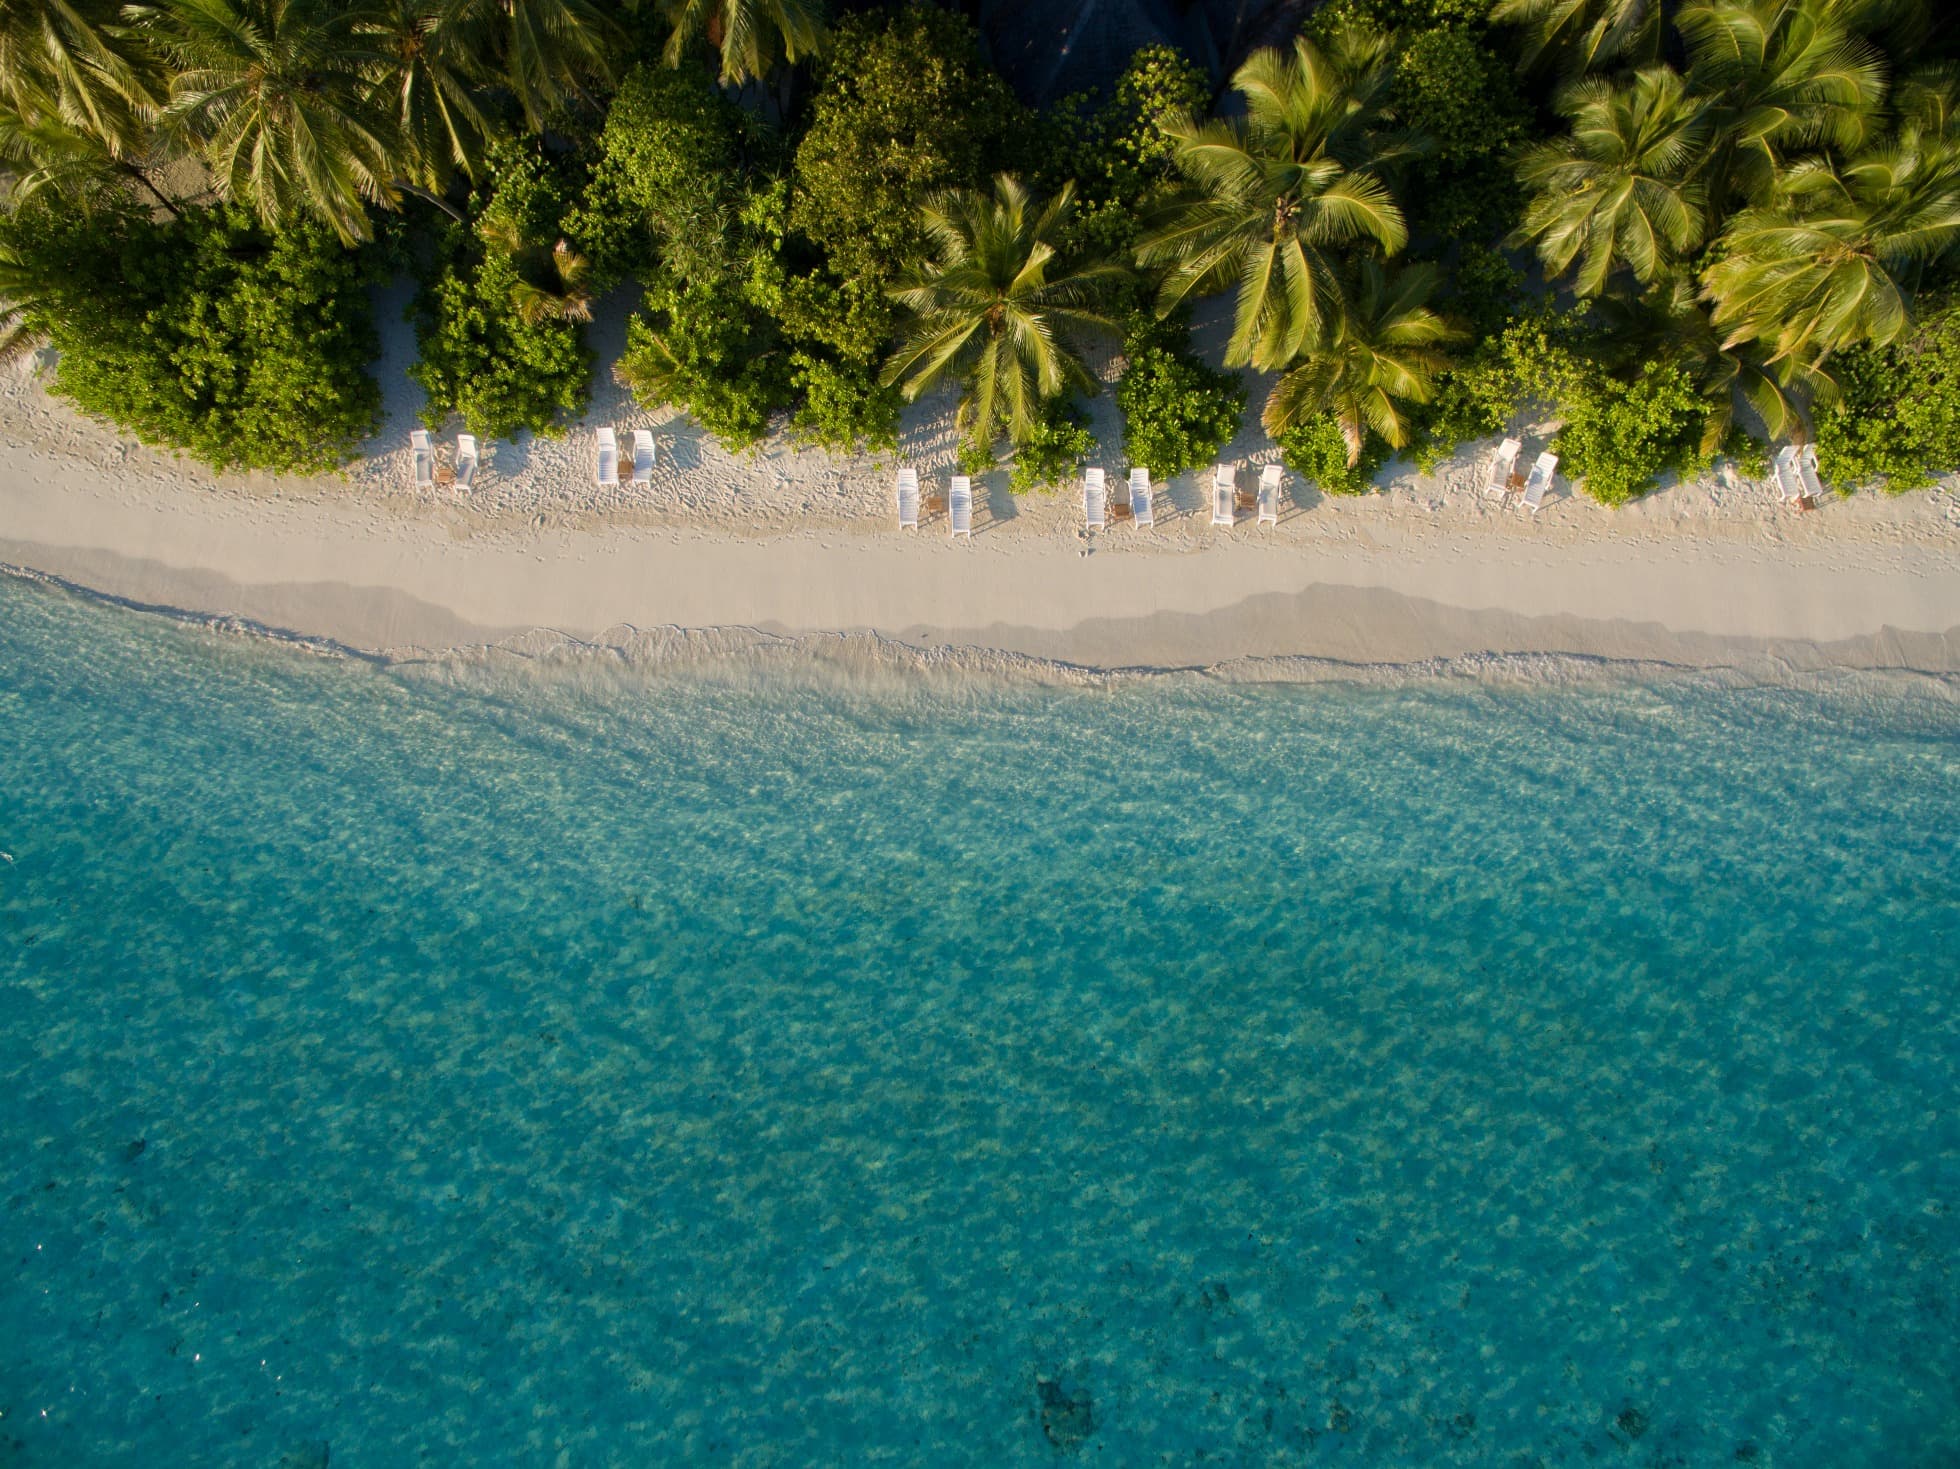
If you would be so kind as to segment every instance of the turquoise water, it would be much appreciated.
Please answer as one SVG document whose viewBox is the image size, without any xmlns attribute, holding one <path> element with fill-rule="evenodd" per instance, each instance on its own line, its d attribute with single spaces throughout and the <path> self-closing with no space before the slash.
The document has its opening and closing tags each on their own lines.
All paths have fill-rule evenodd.
<svg viewBox="0 0 1960 1469">
<path fill-rule="evenodd" d="M 0 1007 L 0 1465 L 281 1465 L 550 1465 L 1951 1465 L 1960 1454 L 1959 702 L 1938 684 L 1842 679 L 1799 692 L 1686 679 L 1237 686 L 1192 678 L 1073 688 L 906 673 L 852 678 L 749 661 L 673 675 L 495 665 L 383 669 L 212 633 L 0 580 Z"/>
</svg>

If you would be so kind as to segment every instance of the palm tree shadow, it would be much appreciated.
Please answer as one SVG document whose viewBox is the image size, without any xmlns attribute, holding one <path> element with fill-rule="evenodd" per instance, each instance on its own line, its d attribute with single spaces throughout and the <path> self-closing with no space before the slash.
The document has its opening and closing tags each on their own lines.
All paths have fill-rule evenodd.
<svg viewBox="0 0 1960 1469">
<path fill-rule="evenodd" d="M 359 455 L 365 460 L 394 449 L 405 448 L 410 431 L 420 426 L 429 403 L 425 391 L 409 375 L 409 368 L 418 360 L 419 350 L 416 334 L 409 316 L 418 287 L 405 273 L 370 291 L 371 306 L 381 348 L 370 369 L 382 391 L 382 412 L 372 435 L 360 446 Z"/>
<path fill-rule="evenodd" d="M 984 477 L 976 487 L 984 495 L 987 514 L 987 526 L 989 530 L 1000 524 L 1017 518 L 1020 513 L 1018 499 L 1008 488 L 1005 476 L 996 473 Z"/>
</svg>

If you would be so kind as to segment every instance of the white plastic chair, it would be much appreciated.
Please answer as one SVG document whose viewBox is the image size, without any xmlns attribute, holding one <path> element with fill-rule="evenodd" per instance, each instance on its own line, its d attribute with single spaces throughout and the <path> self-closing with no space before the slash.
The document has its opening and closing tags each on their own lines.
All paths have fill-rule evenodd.
<svg viewBox="0 0 1960 1469">
<path fill-rule="evenodd" d="M 1537 458 L 1523 491 L 1522 504 L 1535 515 L 1554 477 L 1558 456 L 1549 452 L 1543 452 Z"/>
<path fill-rule="evenodd" d="M 1282 484 L 1283 468 L 1277 464 L 1268 464 L 1262 470 L 1258 493 L 1258 525 L 1277 525 L 1278 507 Z"/>
<path fill-rule="evenodd" d="M 597 483 L 601 486 L 615 487 L 619 484 L 618 471 L 618 448 L 614 429 L 608 426 L 597 429 Z"/>
<path fill-rule="evenodd" d="M 456 444 L 455 485 L 459 489 L 469 489 L 478 464 L 478 446 L 474 436 L 467 433 L 459 433 Z"/>
<path fill-rule="evenodd" d="M 411 442 L 413 453 L 413 465 L 414 483 L 417 488 L 428 488 L 433 486 L 434 454 L 429 434 L 425 429 L 416 429 L 411 431 Z"/>
<path fill-rule="evenodd" d="M 906 467 L 897 472 L 896 493 L 900 528 L 917 530 L 919 524 L 920 504 L 920 493 L 916 468 Z"/>
<path fill-rule="evenodd" d="M 1085 521 L 1088 529 L 1101 530 L 1107 527 L 1107 495 L 1104 469 L 1097 467 L 1085 469 L 1083 479 Z"/>
<path fill-rule="evenodd" d="M 1221 465 L 1215 469 L 1213 487 L 1213 508 L 1211 522 L 1213 526 L 1232 526 L 1235 522 L 1235 474 L 1230 468 Z"/>
<path fill-rule="evenodd" d="M 1786 503 L 1800 500 L 1804 492 L 1798 464 L 1799 448 L 1794 444 L 1786 444 L 1773 456 L 1772 473 L 1778 500 Z"/>
<path fill-rule="evenodd" d="M 1813 444 L 1805 444 L 1797 456 L 1798 477 L 1804 493 L 1816 500 L 1821 500 L 1825 492 L 1818 469 L 1817 451 Z"/>
<path fill-rule="evenodd" d="M 1493 456 L 1485 490 L 1487 496 L 1502 499 L 1508 494 L 1512 475 L 1522 446 L 1518 439 L 1506 437 L 1498 446 Z"/>
<path fill-rule="evenodd" d="M 962 475 L 951 478 L 948 503 L 951 537 L 965 536 L 970 539 L 972 532 L 972 494 L 970 478 Z"/>
<path fill-rule="evenodd" d="M 657 450 L 651 430 L 637 428 L 634 433 L 632 482 L 637 485 L 649 484 L 657 456 Z"/>
<path fill-rule="evenodd" d="M 1133 522 L 1139 528 L 1154 528 L 1154 512 L 1150 472 L 1147 468 L 1137 467 L 1131 470 L 1129 478 L 1129 491 Z"/>
</svg>

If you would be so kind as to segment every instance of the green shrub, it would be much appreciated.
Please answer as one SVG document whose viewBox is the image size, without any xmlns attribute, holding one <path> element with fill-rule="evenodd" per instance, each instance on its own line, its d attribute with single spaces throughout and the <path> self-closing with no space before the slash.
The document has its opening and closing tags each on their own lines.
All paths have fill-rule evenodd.
<svg viewBox="0 0 1960 1469">
<path fill-rule="evenodd" d="M 726 447 L 736 451 L 750 447 L 766 435 L 771 414 L 786 405 L 789 395 L 788 362 L 779 348 L 774 325 L 745 301 L 737 287 L 728 280 L 682 285 L 662 271 L 646 291 L 647 317 L 636 316 L 629 324 L 626 350 L 614 372 L 642 403 L 681 405 Z"/>
<path fill-rule="evenodd" d="M 1330 494 L 1361 495 L 1376 489 L 1372 477 L 1388 459 L 1389 446 L 1371 431 L 1364 437 L 1362 456 L 1353 466 L 1348 463 L 1348 444 L 1337 418 L 1326 413 L 1307 419 L 1281 435 L 1278 442 L 1285 465 Z"/>
<path fill-rule="evenodd" d="M 1566 405 L 1567 422 L 1559 437 L 1561 468 L 1575 480 L 1582 480 L 1588 496 L 1615 507 L 1639 497 L 1666 470 L 1689 472 L 1702 467 L 1697 454 L 1708 410 L 1687 372 L 1675 365 L 1648 364 L 1631 384 L 1603 377 Z"/>
<path fill-rule="evenodd" d="M 1042 416 L 1027 440 L 1016 448 L 1008 487 L 1014 494 L 1026 493 L 1040 486 L 1056 486 L 1069 481 L 1094 447 L 1094 439 L 1087 427 L 1086 417 L 1070 398 L 1064 397 L 1045 403 Z"/>
<path fill-rule="evenodd" d="M 792 383 L 802 397 L 793 423 L 804 441 L 841 453 L 880 453 L 897 448 L 901 399 L 897 388 L 881 385 L 872 371 L 799 350 L 791 354 Z"/>
<path fill-rule="evenodd" d="M 1202 117 L 1210 96 L 1204 72 L 1174 47 L 1160 44 L 1139 48 L 1118 79 L 1112 97 L 1099 108 L 1080 95 L 1061 100 L 1041 119 L 1040 130 L 1047 146 L 1036 173 L 1043 193 L 1051 193 L 1070 178 L 1078 184 L 1078 205 L 1068 227 L 1069 249 L 1107 255 L 1127 254 L 1140 235 L 1140 220 L 1152 197 L 1168 186 L 1175 146 L 1164 130 L 1165 120 L 1184 109 Z"/>
<path fill-rule="evenodd" d="M 0 222 L 7 291 L 29 329 L 46 335 L 61 354 L 51 389 L 87 414 L 113 422 L 149 443 L 190 452 L 217 467 L 320 472 L 345 462 L 378 422 L 381 392 L 365 369 L 379 351 L 367 293 L 374 274 L 366 257 L 341 245 L 329 229 L 301 220 L 270 236 L 240 209 L 187 209 L 176 222 L 157 222 L 130 210 L 78 214 L 35 202 Z"/>
<path fill-rule="evenodd" d="M 451 412 L 461 415 L 471 432 L 489 438 L 507 438 L 524 429 L 543 434 L 562 433 L 561 417 L 581 414 L 589 397 L 591 357 L 575 319 L 549 314 L 528 321 L 518 307 L 527 282 L 517 256 L 545 249 L 559 237 L 567 193 L 562 179 L 534 145 L 507 144 L 493 150 L 488 182 L 473 200 L 476 228 L 450 226 L 442 236 L 443 259 L 413 307 L 421 356 L 409 373 L 429 395 L 425 417 L 433 428 Z"/>
<path fill-rule="evenodd" d="M 1116 387 L 1115 398 L 1123 424 L 1128 464 L 1147 467 L 1161 480 L 1196 467 L 1213 458 L 1239 430 L 1246 402 L 1246 387 L 1236 374 L 1210 368 L 1189 350 L 1189 329 L 1181 312 L 1161 321 L 1144 312 L 1126 322 L 1125 351 L 1127 367 Z"/>
<path fill-rule="evenodd" d="M 1843 491 L 1875 482 L 1894 493 L 1925 487 L 1937 476 L 1960 468 L 1960 306 L 1942 306 L 1928 313 L 1910 338 L 1889 348 L 1856 348 L 1834 358 L 1833 367 L 1842 391 L 1839 401 L 1814 415 L 1820 474 Z"/>
</svg>

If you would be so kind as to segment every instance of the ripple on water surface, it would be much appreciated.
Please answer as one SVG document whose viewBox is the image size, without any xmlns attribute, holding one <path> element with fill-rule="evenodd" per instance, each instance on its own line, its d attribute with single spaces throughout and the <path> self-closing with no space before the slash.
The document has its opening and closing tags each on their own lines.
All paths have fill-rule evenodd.
<svg viewBox="0 0 1960 1469">
<path fill-rule="evenodd" d="M 0 1067 L 0 1464 L 407 1464 L 1324 1464 L 1936 1465 L 1959 1455 L 1960 1043 L 1952 1001 L 1960 906 L 1953 838 L 1960 713 L 1943 685 L 1826 680 L 1804 691 L 1617 679 L 1573 685 L 1454 679 L 1283 687 L 1168 679 L 1079 685 L 691 664 L 685 673 L 531 672 L 491 660 L 392 670 L 318 659 L 2 584 L 0 592 Z"/>
</svg>

